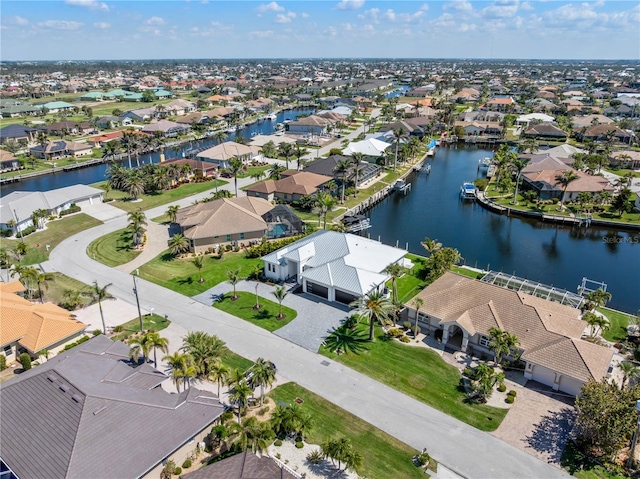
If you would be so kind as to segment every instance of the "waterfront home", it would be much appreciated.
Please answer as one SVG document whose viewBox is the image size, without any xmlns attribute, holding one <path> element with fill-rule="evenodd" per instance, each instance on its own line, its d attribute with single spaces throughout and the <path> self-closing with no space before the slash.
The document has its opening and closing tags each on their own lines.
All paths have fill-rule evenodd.
<svg viewBox="0 0 640 479">
<path fill-rule="evenodd" d="M 575 132 L 581 141 L 585 141 L 587 140 L 601 142 L 606 142 L 611 135 L 617 142 L 628 144 L 630 144 L 635 137 L 635 135 L 631 132 L 620 129 L 618 126 L 611 124 L 598 124 L 587 128 L 583 131 Z"/>
<path fill-rule="evenodd" d="M 247 197 L 224 198 L 202 203 L 179 209 L 176 223 L 180 226 L 181 232 L 189 241 L 190 252 L 197 254 L 216 249 L 221 245 L 245 243 L 261 241 L 263 237 L 276 238 L 303 233 L 305 229 L 304 224 L 286 205 L 274 205 L 261 198 Z"/>
<path fill-rule="evenodd" d="M 171 101 L 163 105 L 162 105 L 164 116 L 181 116 L 195 111 L 196 107 L 194 103 L 183 99 L 178 98 Z"/>
<path fill-rule="evenodd" d="M 592 115 L 576 116 L 572 117 L 571 122 L 574 130 L 577 131 L 583 128 L 585 129 L 591 126 L 599 124 L 611 124 L 615 122 L 613 120 L 604 115 L 598 114 L 590 114 Z"/>
<path fill-rule="evenodd" d="M 183 178 L 189 180 L 196 176 L 206 178 L 216 178 L 218 174 L 218 168 L 214 164 L 189 158 L 174 158 L 163 160 L 164 156 L 165 155 L 161 154 L 161 165 L 167 167 L 174 165 L 179 168 L 180 172 L 181 172 L 179 178 Z M 184 166 L 188 164 L 189 170 Z M 176 182 L 172 180 L 172 184 Z"/>
<path fill-rule="evenodd" d="M 481 136 L 498 138 L 502 136 L 503 128 L 499 122 L 491 121 L 481 121 L 475 120 L 470 122 L 462 121 L 454 121 L 454 127 L 459 127 L 463 129 L 465 133 L 465 136 Z"/>
<path fill-rule="evenodd" d="M 382 290 L 389 277 L 384 271 L 391 263 L 400 263 L 409 267 L 413 265 L 404 258 L 406 251 L 401 249 L 385 245 L 377 241 L 351 234 L 325 230 L 320 230 L 287 246 L 279 249 L 263 257 L 264 265 L 264 273 L 267 278 L 276 281 L 295 281 L 302 286 L 302 290 L 333 302 L 348 304 L 375 290 Z"/>
<path fill-rule="evenodd" d="M 528 127 L 521 135 L 525 138 L 530 138 L 547 139 L 559 141 L 567 140 L 567 133 L 557 126 L 551 123 L 539 123 Z"/>
<path fill-rule="evenodd" d="M 129 346 L 99 335 L 2 384 L 0 390 L 0 466 L 2 471 L 11 471 L 18 478 L 159 478 L 168 459 L 180 465 L 200 446 L 225 409 L 215 394 L 191 386 L 175 395 L 167 392 L 160 386 L 169 377 L 147 363 L 138 366 L 130 361 Z"/>
<path fill-rule="evenodd" d="M 624 168 L 636 169 L 640 169 L 640 151 L 632 150 L 619 150 L 614 152 L 610 154 L 611 160 L 611 164 L 615 166 L 620 166 Z"/>
<path fill-rule="evenodd" d="M 80 135 L 94 132 L 95 126 L 88 122 L 77 122 L 65 120 L 60 122 L 52 123 L 38 128 L 48 135 L 64 136 L 65 135 Z"/>
<path fill-rule="evenodd" d="M 302 476 L 293 474 L 290 469 L 281 462 L 276 463 L 276 459 L 266 455 L 259 456 L 253 452 L 246 450 L 243 453 L 236 454 L 181 476 L 181 479 L 212 479 L 216 478 L 235 479 L 298 479 Z"/>
<path fill-rule="evenodd" d="M 253 160 L 258 160 L 262 158 L 258 147 L 244 145 L 231 141 L 226 141 L 198 153 L 196 159 L 210 162 L 216 164 L 221 169 L 228 168 L 231 158 L 239 158 L 243 163 L 247 163 Z"/>
<path fill-rule="evenodd" d="M 94 148 L 100 148 L 112 141 L 120 141 L 123 137 L 123 131 L 115 131 L 92 137 L 86 139 L 88 145 Z"/>
<path fill-rule="evenodd" d="M 151 134 L 161 134 L 164 138 L 175 137 L 179 135 L 187 133 L 190 129 L 190 126 L 167 120 L 159 120 L 159 121 L 150 123 L 144 126 L 141 130 L 141 132 Z"/>
<path fill-rule="evenodd" d="M 344 174 L 336 172 L 336 168 L 339 163 L 345 161 L 351 161 L 350 157 L 339 155 L 332 155 L 325 158 L 320 158 L 311 162 L 306 164 L 303 171 L 331 177 L 340 184 L 344 181 L 355 181 L 354 169 L 354 165 L 350 163 L 349 168 Z M 358 183 L 359 185 L 380 174 L 382 170 L 380 166 L 372 163 L 362 162 L 359 166 Z"/>
<path fill-rule="evenodd" d="M 61 158 L 72 157 L 78 157 L 91 155 L 93 151 L 91 144 L 64 140 L 58 140 L 56 141 L 48 141 L 44 146 L 39 144 L 34 146 L 29 149 L 30 154 L 37 158 L 40 158 L 49 161 Z"/>
<path fill-rule="evenodd" d="M 311 115 L 286 124 L 286 130 L 291 133 L 298 134 L 326 135 L 328 127 L 336 123 L 334 120 L 316 115 Z"/>
<path fill-rule="evenodd" d="M 424 130 L 420 127 L 414 124 L 409 123 L 403 120 L 383 125 L 377 131 L 381 133 L 392 132 L 400 130 L 410 136 L 415 136 L 421 138 L 425 135 Z"/>
<path fill-rule="evenodd" d="M 571 201 L 577 199 L 580 192 L 587 192 L 596 194 L 602 191 L 614 192 L 615 188 L 606 178 L 595 175 L 589 175 L 580 171 L 575 171 L 578 178 L 570 183 L 565 190 L 563 185 L 556 178 L 562 175 L 567 169 L 545 169 L 545 170 L 526 172 L 523 169 L 522 176 L 525 187 L 532 189 L 538 192 L 539 198 L 543 200 L 547 199 L 556 198 L 562 199 L 562 201 Z"/>
<path fill-rule="evenodd" d="M 21 168 L 21 164 L 18 158 L 13 155 L 13 154 L 9 152 L 4 150 L 0 150 L 0 173 L 16 170 Z"/>
<path fill-rule="evenodd" d="M 554 117 L 543 113 L 530 113 L 532 114 L 521 115 L 517 117 L 515 121 L 515 125 L 526 127 L 530 126 L 531 124 L 544 123 L 552 123 L 555 119 Z"/>
<path fill-rule="evenodd" d="M 580 339 L 589 325 L 581 319 L 581 310 L 569 306 L 452 273 L 447 272 L 406 303 L 406 317 L 413 321 L 418 317 L 418 325 L 425 334 L 441 332 L 443 346 L 481 356 L 494 356 L 490 349 L 489 329 L 497 328 L 515 335 L 520 343 L 517 351 L 525 364 L 524 377 L 571 395 L 579 395 L 581 387 L 590 380 L 599 381 L 606 376 L 613 356 L 613 349 Z M 423 300 L 422 306 L 416 310 L 414 301 L 417 297 Z"/>
<path fill-rule="evenodd" d="M 60 212 L 68 209 L 74 204 L 80 207 L 102 201 L 103 190 L 84 185 L 79 184 L 43 192 L 16 191 L 0 198 L 0 228 L 5 229 L 12 229 L 17 232 L 34 225 L 31 217 L 34 211 L 41 209 L 45 210 L 47 214 L 57 216 Z M 8 226 L 15 221 L 15 225 L 11 228 Z"/>
<path fill-rule="evenodd" d="M 374 138 L 370 138 L 360 141 L 352 142 L 343 150 L 343 154 L 347 156 L 351 156 L 355 153 L 362 153 L 367 161 L 371 161 L 375 163 L 377 159 L 383 157 L 385 150 L 392 146 L 391 144 Z"/>
<path fill-rule="evenodd" d="M 16 124 L 12 124 L 0 129 L 0 144 L 4 144 L 8 141 L 23 142 L 27 144 L 34 142 L 37 134 L 37 129 Z"/>
<path fill-rule="evenodd" d="M 52 355 L 57 354 L 67 344 L 77 339 L 83 335 L 87 325 L 77 320 L 74 315 L 67 310 L 49 302 L 43 303 L 32 303 L 21 296 L 26 290 L 20 281 L 15 280 L 8 283 L 0 283 L 0 353 L 6 357 L 7 363 L 18 359 L 19 355 L 25 352 L 33 359 L 37 359 L 41 351 L 45 350 Z"/>
<path fill-rule="evenodd" d="M 282 173 L 282 178 L 278 180 L 269 179 L 250 185 L 244 189 L 248 196 L 263 198 L 268 201 L 278 201 L 291 202 L 300 200 L 301 197 L 314 195 L 329 182 L 333 180 L 332 176 L 327 176 L 314 173 L 307 171 L 288 170 Z"/>
</svg>

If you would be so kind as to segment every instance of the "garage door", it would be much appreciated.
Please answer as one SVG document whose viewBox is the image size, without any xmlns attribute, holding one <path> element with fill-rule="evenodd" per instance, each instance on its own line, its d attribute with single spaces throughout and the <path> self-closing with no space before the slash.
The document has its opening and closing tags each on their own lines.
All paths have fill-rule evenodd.
<svg viewBox="0 0 640 479">
<path fill-rule="evenodd" d="M 569 394 L 579 396 L 581 388 L 584 383 L 568 376 L 562 376 L 559 388 L 560 390 Z"/>
<path fill-rule="evenodd" d="M 548 386 L 554 387 L 555 375 L 554 371 L 539 365 L 534 365 L 534 367 L 532 375 L 532 379 Z"/>
<path fill-rule="evenodd" d="M 336 289 L 335 292 L 335 299 L 336 301 L 347 305 L 358 299 L 355 295 Z"/>
<path fill-rule="evenodd" d="M 307 281 L 306 286 L 307 284 L 307 292 L 323 298 L 328 299 L 328 288 L 311 282 Z"/>
</svg>

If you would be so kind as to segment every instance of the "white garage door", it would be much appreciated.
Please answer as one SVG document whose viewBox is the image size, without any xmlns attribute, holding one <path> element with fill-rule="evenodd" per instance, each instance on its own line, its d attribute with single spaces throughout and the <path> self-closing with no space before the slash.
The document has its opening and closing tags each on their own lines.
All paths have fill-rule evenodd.
<svg viewBox="0 0 640 479">
<path fill-rule="evenodd" d="M 579 396 L 580 392 L 583 382 L 577 380 L 577 379 L 566 376 L 562 376 L 560 383 L 560 390 L 566 393 L 573 395 Z"/>
<path fill-rule="evenodd" d="M 534 365 L 531 379 L 551 387 L 554 387 L 555 373 L 551 370 L 542 366 Z"/>
</svg>

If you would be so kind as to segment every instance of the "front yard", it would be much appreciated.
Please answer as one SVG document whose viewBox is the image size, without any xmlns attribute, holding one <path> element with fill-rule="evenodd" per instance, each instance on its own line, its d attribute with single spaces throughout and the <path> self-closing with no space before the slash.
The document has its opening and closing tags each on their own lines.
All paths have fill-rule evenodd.
<svg viewBox="0 0 640 479">
<path fill-rule="evenodd" d="M 88 256 L 97 261 L 108 266 L 113 267 L 128 263 L 137 257 L 142 251 L 142 249 L 136 250 L 133 246 L 133 241 L 132 234 L 129 229 L 125 228 L 107 234 L 91 242 L 87 248 L 87 252 Z"/>
<path fill-rule="evenodd" d="M 284 318 L 278 320 L 279 308 L 278 303 L 262 297 L 258 297 L 261 308 L 255 310 L 256 298 L 255 294 L 239 291 L 236 300 L 231 299 L 232 293 L 225 294 L 222 300 L 213 304 L 214 307 L 233 315 L 272 332 L 284 326 L 297 317 L 297 311 L 282 305 L 282 311 Z"/>
</svg>

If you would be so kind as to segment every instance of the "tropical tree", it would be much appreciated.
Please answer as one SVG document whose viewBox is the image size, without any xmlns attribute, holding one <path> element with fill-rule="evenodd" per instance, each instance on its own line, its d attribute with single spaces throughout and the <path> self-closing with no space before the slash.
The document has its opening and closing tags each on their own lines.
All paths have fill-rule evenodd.
<svg viewBox="0 0 640 479">
<path fill-rule="evenodd" d="M 231 270 L 227 270 L 226 273 L 228 280 L 228 281 L 233 287 L 233 293 L 232 300 L 236 300 L 238 297 L 236 290 L 236 286 L 239 281 L 241 280 L 241 275 L 240 277 L 241 272 L 240 268 L 236 268 L 238 269 Z"/>
<path fill-rule="evenodd" d="M 215 132 L 213 136 L 214 140 L 216 140 L 218 144 L 225 142 L 225 139 L 226 141 L 228 135 L 224 132 L 224 131 L 220 130 L 216 132 Z"/>
<path fill-rule="evenodd" d="M 424 241 L 420 243 L 427 251 L 430 255 L 432 255 L 438 251 L 442 249 L 442 243 L 440 243 L 435 239 L 433 239 L 433 240 L 428 237 L 426 237 Z"/>
<path fill-rule="evenodd" d="M 183 339 L 182 351 L 190 355 L 197 370 L 197 375 L 204 377 L 208 376 L 214 365 L 218 363 L 221 359 L 228 351 L 225 342 L 215 335 L 211 335 L 205 332 L 199 331 L 190 331 Z"/>
<path fill-rule="evenodd" d="M 336 202 L 334 197 L 330 194 L 324 191 L 317 191 L 315 198 L 315 210 L 318 215 L 318 225 L 320 225 L 320 222 L 323 218 L 324 222 L 323 228 L 326 229 L 327 217 L 328 212 L 332 210 L 335 206 Z"/>
<path fill-rule="evenodd" d="M 418 334 L 419 322 L 419 312 L 420 308 L 424 305 L 424 299 L 420 298 L 421 297 L 416 297 L 412 302 L 413 306 L 414 306 L 416 311 L 415 316 L 415 323 L 414 338 L 417 338 Z"/>
<path fill-rule="evenodd" d="M 393 314 L 395 307 L 377 288 L 357 300 L 351 303 L 351 306 L 356 308 L 355 315 L 356 313 L 361 321 L 363 319 L 369 322 L 369 341 L 374 341 L 375 322 L 382 324 Z"/>
<path fill-rule="evenodd" d="M 555 178 L 558 183 L 563 187 L 563 192 L 560 204 L 560 209 L 562 209 L 564 204 L 565 199 L 566 191 L 570 183 L 574 182 L 575 180 L 579 179 L 578 174 L 573 170 L 567 170 L 560 174 L 555 177 Z"/>
<path fill-rule="evenodd" d="M 289 165 L 290 157 L 291 159 L 294 155 L 294 148 L 292 144 L 282 142 L 278 147 L 278 154 L 279 156 L 283 156 L 285 159 L 286 167 L 287 171 L 289 169 Z"/>
<path fill-rule="evenodd" d="M 591 291 L 584 295 L 587 302 L 586 305 L 589 310 L 595 312 L 596 308 L 600 307 L 604 307 L 609 300 L 611 300 L 612 296 L 609 292 L 605 291 L 601 288 Z"/>
<path fill-rule="evenodd" d="M 277 285 L 276 284 L 275 289 L 272 293 L 278 301 L 279 303 L 279 313 L 277 317 L 279 319 L 285 318 L 282 312 L 282 303 L 288 293 L 285 286 L 281 286 Z"/>
<path fill-rule="evenodd" d="M 618 213 L 619 217 L 622 217 L 623 213 L 631 211 L 633 207 L 632 192 L 629 188 L 623 188 L 614 198 L 611 204 L 612 209 Z"/>
<path fill-rule="evenodd" d="M 251 369 L 249 384 L 252 388 L 260 387 L 260 405 L 264 405 L 264 388 L 272 385 L 276 378 L 276 369 L 274 365 L 271 361 L 265 360 L 262 358 L 258 358 L 255 362 Z"/>
<path fill-rule="evenodd" d="M 364 155 L 360 152 L 354 152 L 351 156 L 349 161 L 353 169 L 352 173 L 354 178 L 354 198 L 357 198 L 357 193 L 359 181 L 359 175 L 361 171 L 360 166 L 364 159 Z"/>
<path fill-rule="evenodd" d="M 305 433 L 311 429 L 312 425 L 311 415 L 302 409 L 300 405 L 296 403 L 285 405 L 277 405 L 270 419 L 271 426 L 277 435 L 294 435 L 304 437 Z"/>
<path fill-rule="evenodd" d="M 515 184 L 515 190 L 513 199 L 512 204 L 516 204 L 517 200 L 519 184 L 521 180 L 521 175 L 523 170 L 529 162 L 529 159 L 524 159 L 516 158 L 512 160 L 512 161 L 510 166 L 516 177 Z"/>
<path fill-rule="evenodd" d="M 82 294 L 91 298 L 92 302 L 97 302 L 98 303 L 100 315 L 103 327 L 103 333 L 106 334 L 106 325 L 103 312 L 102 305 L 103 300 L 113 298 L 108 294 L 108 289 L 113 283 L 109 283 L 101 287 L 99 285 L 97 281 L 94 281 L 92 286 L 90 290 L 82 293 Z"/>
<path fill-rule="evenodd" d="M 244 452 L 250 445 L 252 452 L 257 453 L 265 451 L 273 440 L 274 436 L 273 432 L 267 423 L 260 423 L 256 417 L 244 418 L 241 423 L 233 424 L 229 429 L 229 435 L 227 441 L 230 442 L 238 441 Z"/>
<path fill-rule="evenodd" d="M 275 163 L 267 170 L 267 175 L 269 179 L 274 180 L 278 180 L 282 178 L 282 172 L 285 171 L 285 167 L 279 164 Z"/>
<path fill-rule="evenodd" d="M 384 273 L 391 277 L 392 283 L 392 299 L 393 303 L 398 303 L 397 279 L 404 275 L 406 271 L 406 267 L 398 263 L 391 263 L 384 269 Z"/>
<path fill-rule="evenodd" d="M 177 219 L 177 215 L 179 210 L 179 206 L 177 205 L 172 205 L 174 206 L 169 206 L 166 212 L 167 217 L 168 216 L 170 223 L 176 223 Z"/>
<path fill-rule="evenodd" d="M 590 337 L 594 338 L 601 332 L 609 327 L 609 322 L 605 316 L 598 314 L 592 311 L 589 311 L 583 314 L 582 318 L 590 327 Z"/>
<path fill-rule="evenodd" d="M 640 375 L 640 368 L 633 363 L 629 361 L 620 361 L 617 366 L 620 370 L 623 375 L 622 381 L 620 386 L 623 390 L 629 382 L 637 380 Z"/>
<path fill-rule="evenodd" d="M 139 359 L 142 355 L 143 363 L 147 362 L 151 349 L 152 349 L 150 343 L 147 339 L 146 333 L 142 334 L 136 336 L 132 336 L 127 342 L 129 346 L 129 355 L 131 359 L 137 363 Z"/>
<path fill-rule="evenodd" d="M 238 179 L 238 174 L 244 170 L 244 166 L 243 162 L 239 159 L 234 157 L 229 160 L 229 165 L 228 169 L 234 178 L 235 192 L 235 196 L 238 197 L 238 184 L 237 177 Z"/>
<path fill-rule="evenodd" d="M 300 170 L 302 165 L 302 157 L 308 154 L 309 150 L 300 145 L 301 144 L 296 143 L 293 152 L 297 160 L 297 169 Z"/>
<path fill-rule="evenodd" d="M 178 392 L 180 392 L 180 386 L 184 384 L 184 390 L 188 386 L 190 379 L 196 377 L 197 373 L 197 368 L 194 364 L 193 359 L 190 354 L 177 351 L 172 354 L 164 356 L 163 360 L 167 362 L 170 373 Z"/>
<path fill-rule="evenodd" d="M 154 367 L 158 368 L 157 367 L 157 350 L 160 350 L 163 354 L 168 354 L 168 347 L 169 341 L 167 338 L 161 337 L 159 333 L 155 331 L 150 331 L 145 334 L 145 342 L 152 351 L 153 349 L 154 359 Z"/>
<path fill-rule="evenodd" d="M 350 440 L 346 438 L 338 438 L 336 439 L 327 439 L 321 443 L 320 447 L 324 457 L 332 459 L 332 462 L 337 461 L 338 465 L 338 469 L 342 469 L 342 464 L 345 464 L 345 469 L 349 468 L 353 470 L 356 470 L 362 466 L 362 457 L 359 452 L 354 449 Z"/>
<path fill-rule="evenodd" d="M 220 397 L 220 392 L 221 384 L 226 382 L 230 371 L 228 367 L 223 363 L 218 360 L 209 365 L 209 372 L 208 379 L 217 383 L 218 388 L 217 393 L 218 397 Z"/>
<path fill-rule="evenodd" d="M 175 233 L 169 241 L 169 249 L 172 255 L 176 256 L 183 253 L 187 252 L 189 250 L 190 246 L 189 240 L 183 235 L 180 233 Z"/>
<path fill-rule="evenodd" d="M 472 369 L 470 376 L 471 383 L 470 387 L 472 395 L 478 398 L 483 402 L 491 396 L 495 385 L 504 382 L 505 377 L 503 373 L 497 371 L 492 367 L 485 363 L 480 363 L 479 365 Z"/>
<path fill-rule="evenodd" d="M 393 130 L 393 139 L 395 143 L 395 149 L 394 164 L 393 171 L 395 172 L 397 167 L 398 153 L 401 140 L 407 137 L 407 133 L 401 128 L 397 128 Z"/>
<path fill-rule="evenodd" d="M 192 264 L 196 267 L 199 273 L 199 278 L 198 282 L 203 284 L 204 280 L 204 279 L 202 275 L 202 270 L 204 266 L 204 263 L 203 256 L 197 256 L 192 260 Z"/>
<path fill-rule="evenodd" d="M 241 423 L 241 414 L 243 409 L 247 407 L 249 399 L 253 395 L 253 390 L 247 385 L 245 381 L 237 381 L 233 386 L 229 392 L 229 401 L 237 407 L 238 423 Z"/>
<path fill-rule="evenodd" d="M 515 350 L 520 343 L 519 339 L 516 336 L 498 328 L 493 327 L 488 330 L 490 340 L 488 348 L 494 352 L 494 361 L 496 364 L 500 364 L 504 355 L 515 355 Z"/>
<path fill-rule="evenodd" d="M 347 160 L 339 160 L 333 170 L 334 173 L 338 174 L 341 178 L 341 198 L 340 202 L 344 203 L 345 198 L 345 194 L 346 178 L 349 173 L 350 169 L 350 162 Z"/>
</svg>

